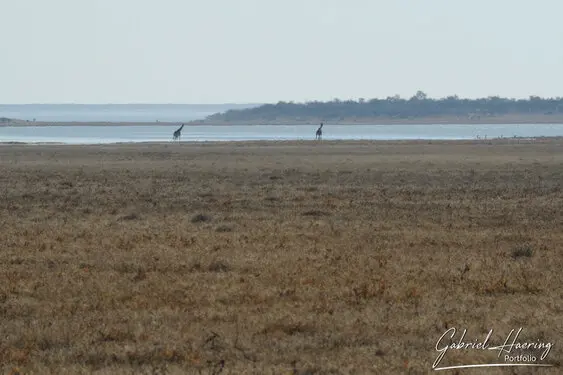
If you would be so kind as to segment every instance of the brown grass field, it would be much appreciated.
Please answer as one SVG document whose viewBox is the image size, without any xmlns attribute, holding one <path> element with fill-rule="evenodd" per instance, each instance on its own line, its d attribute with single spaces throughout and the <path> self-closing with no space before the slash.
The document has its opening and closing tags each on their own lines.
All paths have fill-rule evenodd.
<svg viewBox="0 0 563 375">
<path fill-rule="evenodd" d="M 255 374 L 561 374 L 563 338 L 563 139 L 552 138 L 539 140 L 346 142 L 266 142 L 98 145 L 94 146 L 0 145 L 0 372 L 7 374 Z M 554 343 L 547 357 L 535 363 L 554 364 L 554 368 L 518 367 L 433 371 L 438 339 L 451 327 L 468 330 L 464 342 L 482 341 L 492 328 L 491 346 L 503 344 L 511 329 L 524 328 L 518 341 Z M 497 351 L 449 349 L 440 365 L 503 363 Z"/>
</svg>

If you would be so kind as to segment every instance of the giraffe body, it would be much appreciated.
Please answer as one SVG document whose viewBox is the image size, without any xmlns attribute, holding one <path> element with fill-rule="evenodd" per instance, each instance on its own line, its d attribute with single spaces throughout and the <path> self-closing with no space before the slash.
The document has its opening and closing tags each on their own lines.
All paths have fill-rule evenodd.
<svg viewBox="0 0 563 375">
<path fill-rule="evenodd" d="M 316 134 L 316 138 L 317 140 L 321 140 L 322 138 L 322 131 L 323 123 L 321 123 L 319 128 L 317 129 Z"/>
<path fill-rule="evenodd" d="M 184 124 L 182 124 L 180 128 L 176 130 L 173 134 L 173 140 L 177 140 L 180 141 L 181 136 L 181 132 L 184 126 Z"/>
</svg>

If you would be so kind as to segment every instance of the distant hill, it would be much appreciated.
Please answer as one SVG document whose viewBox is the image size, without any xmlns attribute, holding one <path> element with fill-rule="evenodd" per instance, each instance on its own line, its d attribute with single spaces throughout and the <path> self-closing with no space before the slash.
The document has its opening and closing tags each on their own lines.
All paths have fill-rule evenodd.
<svg viewBox="0 0 563 375">
<path fill-rule="evenodd" d="M 199 121 L 193 121 L 193 123 L 211 124 L 232 123 L 262 123 L 267 124 L 300 123 L 316 123 L 320 121 L 335 123 L 371 123 L 386 122 L 390 123 L 464 122 L 559 122 L 563 122 L 563 98 L 541 98 L 533 95 L 527 99 L 513 99 L 494 96 L 477 99 L 464 99 L 454 96 L 438 99 L 429 98 L 424 92 L 420 91 L 408 99 L 395 96 L 384 99 L 333 101 L 325 102 L 314 101 L 305 103 L 281 102 L 242 109 L 230 109 L 224 112 L 212 114 Z"/>
<path fill-rule="evenodd" d="M 26 121 L 18 119 L 4 117 L 0 117 L 0 126 L 8 126 L 21 125 L 26 123 Z"/>
</svg>

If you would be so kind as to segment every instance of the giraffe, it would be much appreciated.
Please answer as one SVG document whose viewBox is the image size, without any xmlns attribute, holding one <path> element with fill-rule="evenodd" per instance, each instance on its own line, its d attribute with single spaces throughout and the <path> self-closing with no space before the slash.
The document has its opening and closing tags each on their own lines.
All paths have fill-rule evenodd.
<svg viewBox="0 0 563 375">
<path fill-rule="evenodd" d="M 177 140 L 180 141 L 181 136 L 181 132 L 184 126 L 184 124 L 182 124 L 180 128 L 175 131 L 174 130 L 173 136 L 173 140 Z"/>
<path fill-rule="evenodd" d="M 322 138 L 322 130 L 323 124 L 321 121 L 320 127 L 317 129 L 316 134 L 316 138 L 317 140 L 321 140 Z"/>
</svg>

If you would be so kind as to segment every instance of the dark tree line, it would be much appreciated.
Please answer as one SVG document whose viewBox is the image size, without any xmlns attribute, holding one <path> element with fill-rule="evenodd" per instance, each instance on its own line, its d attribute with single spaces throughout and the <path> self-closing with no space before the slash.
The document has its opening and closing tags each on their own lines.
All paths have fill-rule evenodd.
<svg viewBox="0 0 563 375">
<path fill-rule="evenodd" d="M 287 120 L 332 120 L 372 118 L 410 118 L 452 116 L 471 118 L 486 116 L 494 116 L 516 114 L 534 114 L 549 115 L 563 113 L 563 98 L 541 98 L 533 95 L 527 99 L 512 99 L 495 96 L 476 99 L 461 99 L 457 95 L 438 99 L 429 98 L 424 92 L 418 91 L 414 96 L 408 99 L 395 96 L 384 99 L 373 99 L 369 100 L 361 99 L 357 101 L 351 100 L 342 101 L 337 99 L 327 102 L 314 101 L 305 103 L 281 102 L 274 104 L 266 104 L 252 108 L 237 110 L 230 110 L 223 113 L 219 113 L 206 117 L 207 121 L 250 121 L 255 120 L 264 121 Z"/>
</svg>

